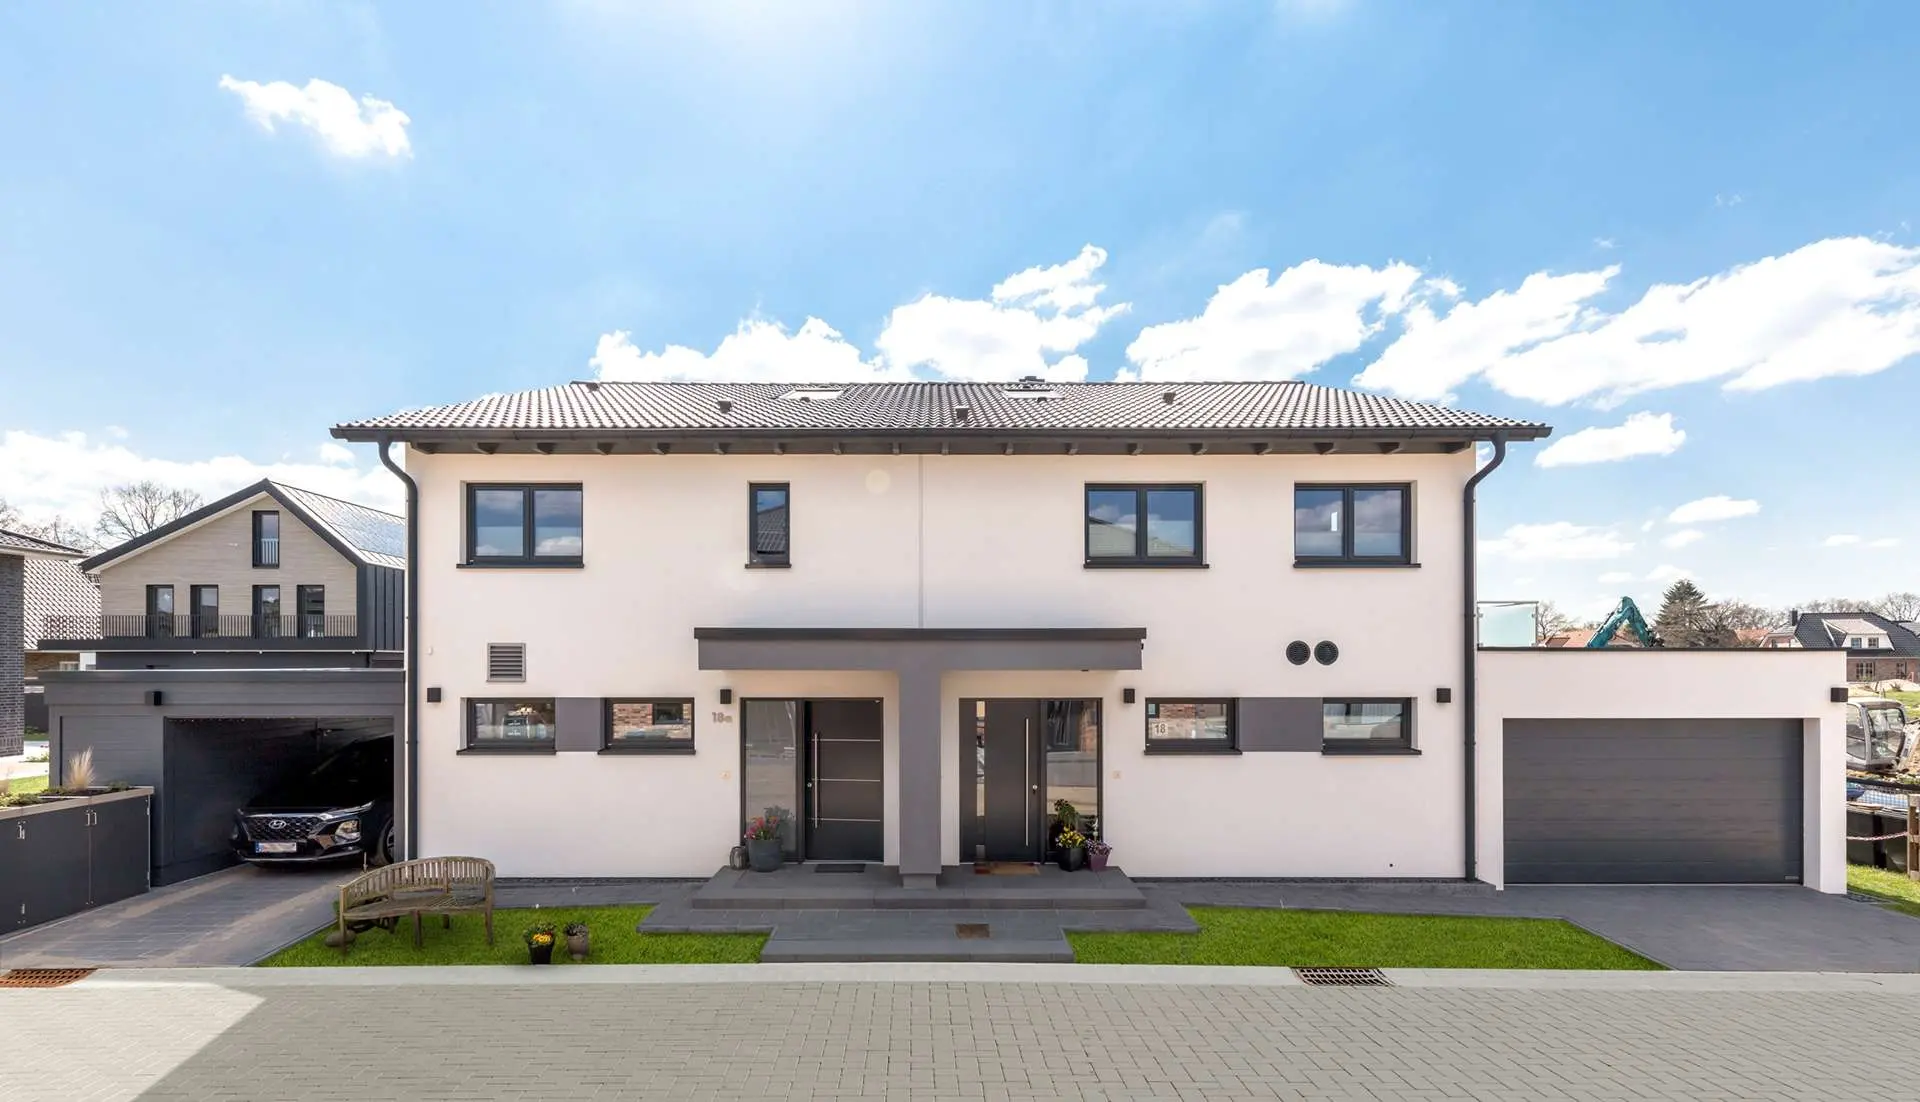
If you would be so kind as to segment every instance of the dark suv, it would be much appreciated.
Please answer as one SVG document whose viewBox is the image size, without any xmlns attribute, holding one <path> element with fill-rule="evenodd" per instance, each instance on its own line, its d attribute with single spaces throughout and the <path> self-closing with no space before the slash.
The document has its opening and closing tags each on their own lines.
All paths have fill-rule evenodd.
<svg viewBox="0 0 1920 1102">
<path fill-rule="evenodd" d="M 390 863 L 393 856 L 393 738 L 379 737 L 352 742 L 328 757 L 302 778 L 257 795 L 236 813 L 229 841 L 237 858 L 255 864 L 307 863 L 362 856 L 369 865 Z"/>
</svg>

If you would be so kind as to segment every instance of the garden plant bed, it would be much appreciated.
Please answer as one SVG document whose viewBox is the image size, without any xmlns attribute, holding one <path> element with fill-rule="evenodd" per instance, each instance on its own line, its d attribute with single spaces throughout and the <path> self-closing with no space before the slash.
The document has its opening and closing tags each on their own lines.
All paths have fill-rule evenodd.
<svg viewBox="0 0 1920 1102">
<path fill-rule="evenodd" d="M 330 926 L 259 962 L 262 967 L 462 965 L 528 964 L 528 951 L 518 932 L 533 922 L 551 922 L 558 928 L 580 921 L 590 926 L 591 952 L 584 964 L 754 963 L 759 960 L 765 934 L 673 934 L 636 932 L 637 925 L 653 908 L 649 906 L 497 909 L 494 913 L 496 943 L 488 947 L 481 916 L 456 915 L 445 930 L 437 920 L 425 922 L 423 947 L 414 948 L 410 921 L 402 924 L 392 933 L 377 928 L 360 933 L 348 953 L 322 944 Z M 562 945 L 551 966 L 574 966 Z"/>
<path fill-rule="evenodd" d="M 1568 969 L 1662 970 L 1662 966 L 1568 923 L 1552 919 L 1401 915 L 1349 912 L 1208 907 L 1190 907 L 1190 912 L 1201 928 L 1199 933 L 1067 933 L 1079 963 L 1124 964 L 1254 965 L 1293 967 Z"/>
<path fill-rule="evenodd" d="M 1914 917 L 1920 917 L 1920 881 L 1911 880 L 1903 872 L 1860 865 L 1850 865 L 1848 869 L 1848 888 L 1853 892 L 1873 897 L 1883 902 L 1886 907 Z"/>
</svg>

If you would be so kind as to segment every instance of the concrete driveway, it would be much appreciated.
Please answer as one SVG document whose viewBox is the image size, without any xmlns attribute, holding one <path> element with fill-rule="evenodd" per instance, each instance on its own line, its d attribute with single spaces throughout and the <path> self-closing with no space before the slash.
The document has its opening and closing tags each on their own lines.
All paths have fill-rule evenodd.
<svg viewBox="0 0 1920 1102">
<path fill-rule="evenodd" d="M 1841 896 L 1827 895 L 1796 886 L 1516 886 L 1501 892 L 1461 885 L 1185 883 L 1142 885 L 1145 890 L 1170 892 L 1187 905 L 1264 906 L 1405 913 L 1561 918 L 1677 970 L 1920 972 L 1920 919 Z"/>
<path fill-rule="evenodd" d="M 0 968 L 143 967 L 250 964 L 329 922 L 340 883 L 361 871 L 357 868 L 269 870 L 241 865 L 0 938 Z"/>
</svg>

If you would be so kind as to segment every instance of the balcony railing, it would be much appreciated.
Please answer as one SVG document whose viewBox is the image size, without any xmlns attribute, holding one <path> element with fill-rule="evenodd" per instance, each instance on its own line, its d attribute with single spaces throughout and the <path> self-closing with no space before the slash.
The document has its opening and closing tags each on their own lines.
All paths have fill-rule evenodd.
<svg viewBox="0 0 1920 1102">
<path fill-rule="evenodd" d="M 231 640 L 235 642 L 269 640 L 347 640 L 359 637 L 356 615 L 287 615 L 283 616 L 151 614 L 147 615 L 112 615 L 96 617 L 54 616 L 45 617 L 44 639 L 65 642 L 111 642 L 122 646 L 139 641 Z"/>
<path fill-rule="evenodd" d="M 280 562 L 280 542 L 278 536 L 260 536 L 256 542 L 256 566 L 265 567 L 277 567 Z"/>
</svg>

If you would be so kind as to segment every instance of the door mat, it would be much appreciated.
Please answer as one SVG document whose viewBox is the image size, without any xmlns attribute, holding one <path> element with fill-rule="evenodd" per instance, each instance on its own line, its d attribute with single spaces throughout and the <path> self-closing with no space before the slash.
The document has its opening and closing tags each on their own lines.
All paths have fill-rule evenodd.
<svg viewBox="0 0 1920 1102">
<path fill-rule="evenodd" d="M 991 939 L 991 933 L 989 924 L 983 923 L 960 923 L 955 925 L 956 936 L 960 939 Z"/>
<path fill-rule="evenodd" d="M 91 968 L 75 969 L 13 969 L 0 974 L 0 988 L 48 988 L 65 986 L 91 975 L 95 970 Z"/>
<path fill-rule="evenodd" d="M 974 865 L 975 874 L 986 875 L 1013 876 L 1038 876 L 1040 867 L 1029 862 L 979 862 Z"/>
<path fill-rule="evenodd" d="M 816 873 L 863 873 L 865 869 L 865 863 L 829 863 L 818 864 L 813 866 Z"/>
</svg>

